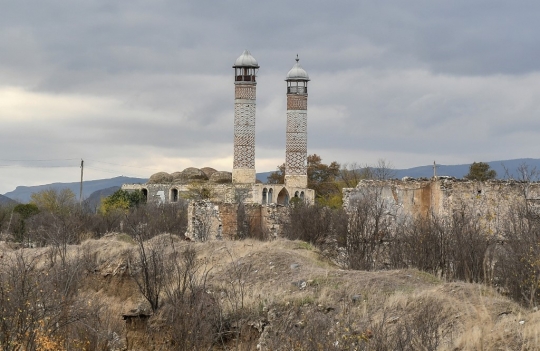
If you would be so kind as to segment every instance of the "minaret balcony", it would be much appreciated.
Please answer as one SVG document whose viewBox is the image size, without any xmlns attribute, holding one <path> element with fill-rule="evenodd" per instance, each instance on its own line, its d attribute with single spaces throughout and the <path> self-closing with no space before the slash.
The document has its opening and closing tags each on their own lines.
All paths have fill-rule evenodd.
<svg viewBox="0 0 540 351">
<path fill-rule="evenodd" d="M 287 94 L 307 94 L 307 87 L 301 86 L 291 86 L 287 87 Z"/>
<path fill-rule="evenodd" d="M 236 76 L 235 77 L 235 81 L 238 82 L 256 82 L 256 76 L 250 75 L 238 75 Z"/>
</svg>

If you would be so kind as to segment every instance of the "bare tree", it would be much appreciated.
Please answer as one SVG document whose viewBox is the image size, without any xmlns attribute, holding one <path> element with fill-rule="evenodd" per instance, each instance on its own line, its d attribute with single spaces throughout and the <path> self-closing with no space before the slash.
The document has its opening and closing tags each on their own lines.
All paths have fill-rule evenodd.
<svg viewBox="0 0 540 351">
<path fill-rule="evenodd" d="M 349 229 L 347 239 L 347 251 L 349 268 L 370 270 L 375 268 L 378 261 L 381 247 L 380 244 L 391 237 L 391 224 L 394 219 L 389 203 L 382 195 L 382 188 L 378 187 L 365 187 L 361 192 L 352 205 L 352 209 L 349 213 Z"/>
<path fill-rule="evenodd" d="M 153 237 L 148 222 L 149 222 L 148 213 L 142 209 L 136 209 L 130 214 L 126 220 L 126 226 L 129 234 L 133 237 L 137 244 L 137 248 L 136 255 L 131 256 L 129 262 L 130 273 L 137 285 L 140 292 L 148 302 L 155 313 L 160 305 L 160 296 L 164 286 L 165 281 L 164 274 L 164 260 L 162 252 L 164 248 L 164 244 L 163 240 L 155 240 L 151 243 L 147 241 Z"/>
</svg>

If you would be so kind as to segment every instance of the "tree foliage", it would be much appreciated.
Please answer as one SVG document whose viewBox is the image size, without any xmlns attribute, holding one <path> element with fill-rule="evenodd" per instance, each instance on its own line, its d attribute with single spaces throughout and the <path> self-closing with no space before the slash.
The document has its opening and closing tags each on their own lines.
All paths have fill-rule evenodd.
<svg viewBox="0 0 540 351">
<path fill-rule="evenodd" d="M 339 194 L 337 190 L 335 182 L 340 172 L 340 164 L 334 161 L 329 164 L 322 163 L 322 159 L 318 154 L 313 154 L 307 156 L 307 188 L 315 190 L 315 197 L 320 201 L 327 202 L 333 197 Z M 267 178 L 269 184 L 284 184 L 286 168 L 285 164 L 278 166 L 276 171 L 271 173 Z"/>
<path fill-rule="evenodd" d="M 14 207 L 13 211 L 21 216 L 21 218 L 25 220 L 38 213 L 39 213 L 39 209 L 35 204 L 29 203 L 31 204 L 19 204 Z"/>
<path fill-rule="evenodd" d="M 471 180 L 484 181 L 496 178 L 497 174 L 495 170 L 490 169 L 489 164 L 484 162 L 473 162 L 469 168 L 469 173 L 464 178 Z"/>
<path fill-rule="evenodd" d="M 68 212 L 76 202 L 76 197 L 74 193 L 69 189 L 65 189 L 59 190 L 51 188 L 32 194 L 31 197 L 31 203 L 36 205 L 39 209 L 53 213 Z"/>
<path fill-rule="evenodd" d="M 285 163 L 281 164 L 282 165 L 277 166 L 277 170 L 271 173 L 267 178 L 267 183 L 270 184 L 284 184 L 285 180 Z"/>
<path fill-rule="evenodd" d="M 146 199 L 143 193 L 139 190 L 130 192 L 120 189 L 114 193 L 106 198 L 102 199 L 101 204 L 99 209 L 100 213 L 104 214 L 108 214 L 117 210 L 122 210 L 124 211 L 137 206 L 146 202 Z"/>
</svg>

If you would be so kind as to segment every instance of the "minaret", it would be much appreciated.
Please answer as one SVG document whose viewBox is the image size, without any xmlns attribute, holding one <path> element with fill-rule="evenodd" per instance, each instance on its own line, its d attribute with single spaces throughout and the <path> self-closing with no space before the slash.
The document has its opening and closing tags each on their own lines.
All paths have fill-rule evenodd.
<svg viewBox="0 0 540 351">
<path fill-rule="evenodd" d="M 286 138 L 286 157 L 285 180 L 285 185 L 289 187 L 307 188 L 307 99 L 308 95 L 307 90 L 307 84 L 310 79 L 306 71 L 300 66 L 297 54 L 296 63 L 288 73 L 286 78 L 287 86 L 287 115 Z"/>
<path fill-rule="evenodd" d="M 232 177 L 233 183 L 255 183 L 256 179 L 255 162 L 255 122 L 256 100 L 256 76 L 259 66 L 257 62 L 247 49 L 234 63 L 235 75 L 234 136 L 234 157 Z"/>
</svg>

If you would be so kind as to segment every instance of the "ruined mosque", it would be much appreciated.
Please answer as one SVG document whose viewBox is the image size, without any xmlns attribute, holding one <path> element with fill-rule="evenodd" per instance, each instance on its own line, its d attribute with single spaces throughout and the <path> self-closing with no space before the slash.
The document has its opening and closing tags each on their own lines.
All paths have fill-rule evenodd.
<svg viewBox="0 0 540 351">
<path fill-rule="evenodd" d="M 204 235 L 234 237 L 238 227 L 238 205 L 247 205 L 251 222 L 255 218 L 258 226 L 268 228 L 277 234 L 279 230 L 279 224 L 271 219 L 276 217 L 271 208 L 288 205 L 292 198 L 313 204 L 315 196 L 314 190 L 307 188 L 307 108 L 309 75 L 301 66 L 297 55 L 296 62 L 286 75 L 287 119 L 286 123 L 285 170 L 284 184 L 266 184 L 256 181 L 255 156 L 256 97 L 257 76 L 259 64 L 249 51 L 245 50 L 236 60 L 233 66 L 234 72 L 234 158 L 232 172 L 220 171 L 207 167 L 199 169 L 191 167 L 171 174 L 162 171 L 153 175 L 146 184 L 123 184 L 122 189 L 129 191 L 141 190 L 148 202 L 159 203 L 176 203 L 182 198 L 191 198 L 189 209 L 190 218 L 188 233 L 196 238 L 196 227 L 201 225 L 202 217 L 211 217 L 210 233 Z M 194 201 L 192 194 L 198 189 L 204 192 L 204 201 Z"/>
</svg>

